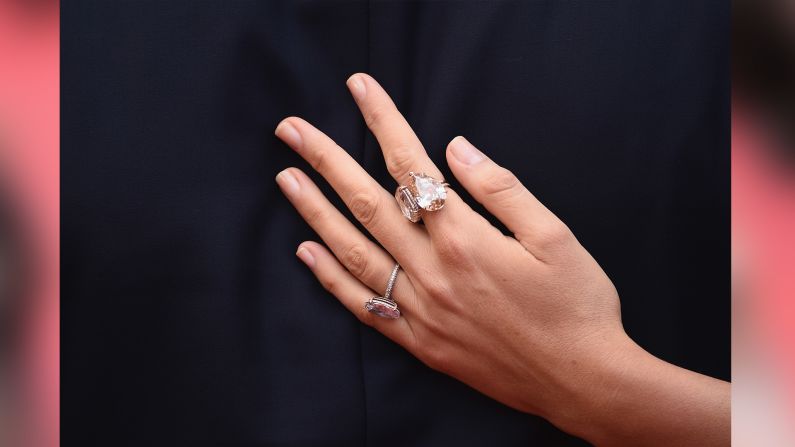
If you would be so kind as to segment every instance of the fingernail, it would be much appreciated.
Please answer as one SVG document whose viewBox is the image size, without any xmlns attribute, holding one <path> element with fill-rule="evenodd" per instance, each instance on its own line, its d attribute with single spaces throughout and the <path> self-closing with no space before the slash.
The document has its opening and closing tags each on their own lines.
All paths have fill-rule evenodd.
<svg viewBox="0 0 795 447">
<path fill-rule="evenodd" d="M 300 187 L 298 182 L 295 176 L 288 170 L 285 170 L 278 173 L 276 177 L 276 182 L 280 187 L 286 194 L 291 195 L 297 193 Z"/>
<path fill-rule="evenodd" d="M 485 155 L 476 148 L 462 136 L 458 136 L 452 140 L 451 145 L 450 143 L 452 153 L 455 158 L 462 163 L 468 165 L 474 165 L 485 159 Z"/>
<path fill-rule="evenodd" d="M 275 130 L 275 134 L 287 144 L 294 148 L 300 147 L 302 140 L 300 133 L 296 129 L 292 124 L 286 121 L 282 121 Z"/>
<path fill-rule="evenodd" d="M 309 268 L 314 268 L 315 264 L 315 260 L 314 257 L 309 250 L 304 247 L 300 245 L 296 253 L 297 257 L 303 261 Z"/>
<path fill-rule="evenodd" d="M 364 82 L 360 76 L 355 74 L 350 77 L 347 81 L 346 84 L 354 97 L 358 101 L 362 100 L 365 96 L 366 90 Z"/>
</svg>

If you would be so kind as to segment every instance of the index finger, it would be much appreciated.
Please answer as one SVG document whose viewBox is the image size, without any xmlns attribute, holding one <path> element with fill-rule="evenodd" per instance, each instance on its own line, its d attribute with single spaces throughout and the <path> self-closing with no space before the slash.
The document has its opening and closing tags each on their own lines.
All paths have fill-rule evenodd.
<svg viewBox="0 0 795 447">
<path fill-rule="evenodd" d="M 342 199 L 357 220 L 401 263 L 407 262 L 410 253 L 420 252 L 427 239 L 427 235 L 403 217 L 392 196 L 379 185 L 352 157 L 329 137 L 306 121 L 296 117 L 288 117 L 277 126 L 275 134 L 312 165 L 314 169 L 324 177 Z"/>
</svg>

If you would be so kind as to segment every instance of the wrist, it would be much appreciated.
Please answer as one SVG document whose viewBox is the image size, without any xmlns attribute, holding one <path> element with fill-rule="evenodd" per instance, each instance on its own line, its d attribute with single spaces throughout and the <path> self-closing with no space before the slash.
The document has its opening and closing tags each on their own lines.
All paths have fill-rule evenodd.
<svg viewBox="0 0 795 447">
<path fill-rule="evenodd" d="M 559 405 L 549 418 L 550 422 L 566 432 L 584 439 L 595 445 L 607 445 L 608 441 L 626 437 L 624 433 L 620 433 L 621 429 L 616 423 L 622 419 L 622 414 L 626 409 L 627 390 L 638 385 L 640 377 L 649 372 L 658 360 L 635 343 L 622 329 L 599 337 L 587 350 L 576 363 L 572 362 L 573 368 L 567 373 L 569 377 L 565 386 L 563 405 Z"/>
<path fill-rule="evenodd" d="M 568 402 L 551 422 L 563 430 L 598 446 L 623 445 L 696 445 L 701 446 L 730 445 L 730 384 L 675 366 L 655 357 L 641 348 L 622 331 L 605 344 L 603 350 L 594 349 L 595 355 L 582 357 L 589 360 L 579 374 L 579 380 L 571 383 Z"/>
</svg>

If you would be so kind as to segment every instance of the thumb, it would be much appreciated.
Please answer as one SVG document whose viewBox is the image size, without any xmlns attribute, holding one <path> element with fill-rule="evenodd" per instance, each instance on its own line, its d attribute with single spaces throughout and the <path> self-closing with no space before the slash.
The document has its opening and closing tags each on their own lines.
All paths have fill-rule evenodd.
<svg viewBox="0 0 795 447">
<path fill-rule="evenodd" d="M 449 143 L 446 154 L 449 167 L 456 178 L 467 191 L 492 214 L 506 226 L 525 247 L 529 251 L 541 259 L 550 251 L 574 238 L 567 226 L 542 204 L 519 180 L 511 171 L 498 165 L 461 136 L 457 136 Z"/>
</svg>

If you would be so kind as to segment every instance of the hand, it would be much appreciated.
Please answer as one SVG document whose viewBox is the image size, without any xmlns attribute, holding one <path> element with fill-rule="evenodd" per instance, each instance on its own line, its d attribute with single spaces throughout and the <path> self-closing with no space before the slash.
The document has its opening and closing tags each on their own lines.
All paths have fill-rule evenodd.
<svg viewBox="0 0 795 447">
<path fill-rule="evenodd" d="M 508 237 L 473 210 L 449 187 L 444 209 L 423 214 L 424 225 L 413 224 L 402 215 L 392 194 L 381 187 L 340 146 L 301 118 L 289 117 L 280 123 L 275 133 L 327 180 L 360 222 L 381 245 L 370 241 L 329 202 L 307 176 L 295 167 L 279 173 L 276 180 L 292 204 L 331 249 L 314 242 L 301 243 L 297 253 L 326 288 L 362 321 L 398 343 L 430 367 L 450 375 L 513 408 L 547 418 L 562 429 L 600 443 L 626 435 L 600 419 L 608 404 L 621 408 L 626 377 L 638 386 L 638 371 L 659 370 L 658 362 L 634 344 L 622 329 L 618 294 L 613 284 L 564 223 L 535 198 L 509 170 L 499 166 L 462 137 L 456 137 L 447 148 L 447 163 L 460 184 L 514 234 Z M 381 146 L 387 168 L 398 184 L 408 184 L 410 171 L 443 178 L 414 133 L 381 86 L 368 75 L 356 74 L 347 83 L 368 125 Z M 393 292 L 403 316 L 396 320 L 383 319 L 366 311 L 364 305 L 369 298 L 382 295 L 395 260 L 402 265 Z"/>
</svg>

